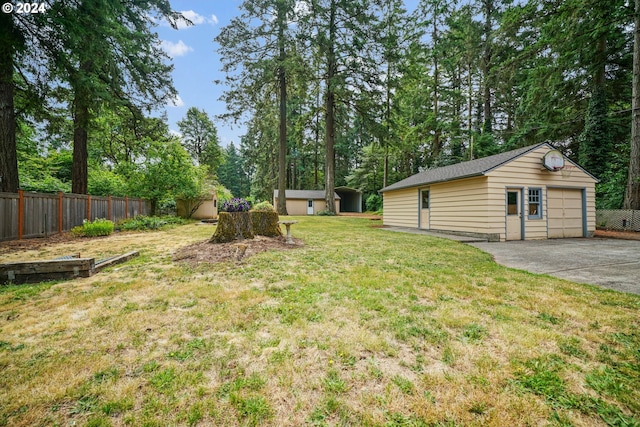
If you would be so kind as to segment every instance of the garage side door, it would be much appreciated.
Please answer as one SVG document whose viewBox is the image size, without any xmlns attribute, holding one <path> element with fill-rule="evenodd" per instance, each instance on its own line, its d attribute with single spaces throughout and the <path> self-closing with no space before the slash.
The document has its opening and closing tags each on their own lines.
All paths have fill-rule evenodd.
<svg viewBox="0 0 640 427">
<path fill-rule="evenodd" d="M 548 189 L 547 197 L 548 217 L 548 238 L 583 237 L 583 220 L 582 197 L 582 190 L 578 189 Z"/>
</svg>

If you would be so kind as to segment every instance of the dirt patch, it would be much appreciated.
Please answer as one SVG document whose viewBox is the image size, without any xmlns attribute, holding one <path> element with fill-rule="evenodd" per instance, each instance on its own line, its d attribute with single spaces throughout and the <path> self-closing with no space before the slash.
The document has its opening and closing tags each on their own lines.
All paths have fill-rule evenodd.
<svg viewBox="0 0 640 427">
<path fill-rule="evenodd" d="M 178 250 L 173 256 L 173 260 L 177 262 L 184 262 L 190 265 L 197 265 L 203 263 L 216 263 L 228 261 L 239 261 L 258 253 L 270 250 L 287 250 L 299 248 L 304 246 L 303 240 L 293 238 L 294 244 L 287 244 L 285 237 L 275 237 L 257 236 L 253 239 L 215 244 L 208 241 L 204 241 L 189 245 Z"/>
<path fill-rule="evenodd" d="M 61 234 L 55 234 L 48 237 L 25 239 L 0 242 L 0 254 L 5 254 L 28 250 L 35 250 L 78 239 L 70 233 L 63 233 Z"/>
<path fill-rule="evenodd" d="M 640 240 L 640 232 L 626 231 L 603 230 L 597 229 L 594 234 L 595 237 L 610 238 L 618 239 L 631 240 Z"/>
</svg>

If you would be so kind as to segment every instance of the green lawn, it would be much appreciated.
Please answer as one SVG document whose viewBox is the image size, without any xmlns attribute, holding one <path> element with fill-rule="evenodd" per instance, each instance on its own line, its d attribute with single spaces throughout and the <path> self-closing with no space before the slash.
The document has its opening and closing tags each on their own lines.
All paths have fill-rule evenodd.
<svg viewBox="0 0 640 427">
<path fill-rule="evenodd" d="M 300 217 L 291 232 L 306 243 L 299 249 L 258 254 L 239 262 L 193 267 L 172 262 L 172 254 L 177 248 L 209 238 L 214 229 L 190 224 L 160 232 L 113 235 L 109 238 L 77 240 L 26 252 L 0 255 L 3 259 L 48 258 L 73 252 L 98 257 L 139 249 L 142 256 L 89 278 L 59 283 L 0 287 L 0 425 L 168 426 L 172 425 L 265 426 L 411 426 L 640 425 L 640 297 L 500 267 L 481 251 L 459 243 L 423 236 L 390 232 L 371 226 L 380 222 L 346 217 Z"/>
</svg>

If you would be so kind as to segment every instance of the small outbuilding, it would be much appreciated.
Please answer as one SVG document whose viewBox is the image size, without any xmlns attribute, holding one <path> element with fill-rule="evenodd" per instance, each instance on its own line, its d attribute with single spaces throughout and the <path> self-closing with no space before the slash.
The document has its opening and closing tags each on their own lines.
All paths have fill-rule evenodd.
<svg viewBox="0 0 640 427">
<path fill-rule="evenodd" d="M 362 198 L 362 192 L 356 189 L 344 186 L 336 187 L 335 190 L 340 199 L 340 212 L 361 213 L 363 205 Z"/>
<path fill-rule="evenodd" d="M 198 199 L 188 199 L 190 200 L 180 199 L 176 200 L 176 205 L 177 215 L 184 218 L 190 218 L 204 220 L 210 220 L 217 219 L 218 215 L 218 205 L 217 192 L 213 189 L 209 194 Z"/>
<path fill-rule="evenodd" d="M 541 143 L 488 157 L 424 171 L 381 189 L 383 200 L 383 224 L 389 226 L 399 226 L 488 238 L 490 241 L 523 240 L 575 237 L 592 237 L 595 230 L 595 177 L 547 143 Z"/>
<path fill-rule="evenodd" d="M 288 215 L 314 215 L 326 209 L 325 194 L 325 190 L 291 190 L 287 189 L 285 194 L 287 211 Z M 336 209 L 336 213 L 340 212 L 340 196 L 334 192 Z M 273 203 L 274 207 L 277 207 L 278 199 L 278 189 L 274 190 Z"/>
</svg>

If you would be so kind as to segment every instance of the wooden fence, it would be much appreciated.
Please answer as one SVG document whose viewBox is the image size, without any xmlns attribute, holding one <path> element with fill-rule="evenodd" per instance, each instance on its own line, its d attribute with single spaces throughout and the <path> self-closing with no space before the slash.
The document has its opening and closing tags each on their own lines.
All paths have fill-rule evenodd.
<svg viewBox="0 0 640 427">
<path fill-rule="evenodd" d="M 150 211 L 150 203 L 142 199 L 123 197 L 101 197 L 86 195 L 58 193 L 52 194 L 23 192 L 21 189 L 18 193 L 6 193 L 0 192 L 0 241 L 39 237 L 43 237 L 68 231 L 74 227 L 82 224 L 84 220 L 94 220 L 98 218 L 105 218 L 115 222 L 127 218 L 132 218 L 138 215 L 148 215 Z"/>
</svg>

